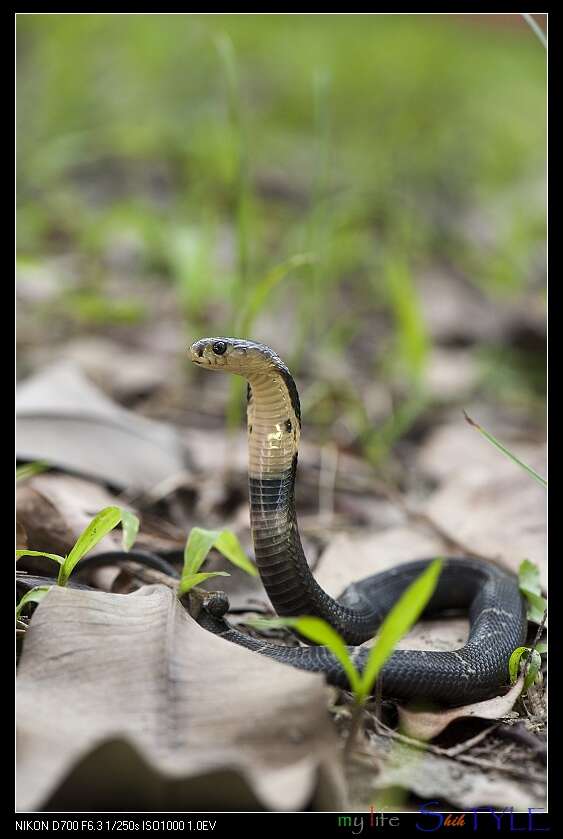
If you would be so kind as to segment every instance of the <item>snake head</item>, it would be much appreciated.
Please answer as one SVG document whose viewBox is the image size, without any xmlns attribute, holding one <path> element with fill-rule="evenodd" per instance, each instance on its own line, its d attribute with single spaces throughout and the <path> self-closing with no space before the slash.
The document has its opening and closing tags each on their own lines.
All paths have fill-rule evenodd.
<svg viewBox="0 0 563 839">
<path fill-rule="evenodd" d="M 199 339 L 193 343 L 189 349 L 189 355 L 192 362 L 198 365 L 214 370 L 222 370 L 241 375 L 245 377 L 272 367 L 284 366 L 274 351 L 262 344 L 237 338 L 217 337 Z"/>
</svg>

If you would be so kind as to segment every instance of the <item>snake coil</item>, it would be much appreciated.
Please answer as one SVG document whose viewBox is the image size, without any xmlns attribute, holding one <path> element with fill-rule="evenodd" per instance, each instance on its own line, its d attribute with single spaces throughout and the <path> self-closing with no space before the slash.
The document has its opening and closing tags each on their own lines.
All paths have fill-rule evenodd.
<svg viewBox="0 0 563 839">
<path fill-rule="evenodd" d="M 223 337 L 199 339 L 190 348 L 191 361 L 205 369 L 232 372 L 248 381 L 248 406 L 247 411 L 251 526 L 256 562 L 263 583 L 278 616 L 310 615 L 323 618 L 335 628 L 346 641 L 354 664 L 361 670 L 370 651 L 360 644 L 373 637 L 389 610 L 412 581 L 429 565 L 430 559 L 413 561 L 374 575 L 350 585 L 337 600 L 330 597 L 314 579 L 303 552 L 295 510 L 294 492 L 301 421 L 299 398 L 295 383 L 287 367 L 271 348 L 255 342 Z M 450 705 L 485 699 L 507 684 L 509 655 L 524 641 L 527 629 L 526 609 L 515 577 L 494 565 L 471 558 L 446 558 L 434 593 L 424 613 L 425 617 L 461 609 L 469 613 L 470 630 L 468 640 L 458 651 L 397 650 L 390 656 L 379 677 L 385 694 L 401 699 L 418 697 Z M 348 687 L 347 676 L 328 648 L 320 646 L 287 647 L 260 641 L 230 627 L 224 619 L 205 613 L 199 620 L 210 629 L 231 641 L 279 661 L 308 671 L 323 672 L 332 684 Z"/>
</svg>

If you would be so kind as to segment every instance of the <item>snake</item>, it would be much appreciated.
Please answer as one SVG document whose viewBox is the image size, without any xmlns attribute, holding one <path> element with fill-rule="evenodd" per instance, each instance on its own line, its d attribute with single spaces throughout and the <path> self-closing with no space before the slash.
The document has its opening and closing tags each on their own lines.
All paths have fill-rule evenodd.
<svg viewBox="0 0 563 839">
<path fill-rule="evenodd" d="M 323 619 L 341 636 L 356 670 L 363 672 L 371 650 L 365 643 L 372 640 L 401 595 L 428 567 L 435 557 L 402 563 L 349 585 L 336 600 L 327 594 L 314 578 L 302 547 L 295 506 L 295 487 L 301 424 L 300 402 L 296 384 L 287 366 L 272 349 L 261 343 L 234 338 L 204 338 L 193 343 L 189 350 L 190 361 L 206 370 L 231 372 L 247 380 L 248 473 L 251 531 L 257 570 L 274 609 L 280 617 L 314 616 Z M 467 613 L 470 630 L 465 644 L 457 650 L 430 650 L 396 649 L 385 662 L 375 682 L 385 696 L 399 700 L 420 700 L 452 706 L 478 702 L 500 693 L 509 683 L 509 660 L 513 651 L 524 643 L 527 633 L 527 608 L 515 575 L 498 565 L 475 557 L 443 557 L 437 584 L 420 617 L 435 618 L 454 613 Z M 226 593 L 193 589 L 189 596 L 180 598 L 201 626 L 227 640 L 279 662 L 311 673 L 322 673 L 330 684 L 346 689 L 351 687 L 345 670 L 328 646 L 315 645 L 298 634 L 304 645 L 292 646 L 266 641 L 234 628 L 227 620 L 229 602 Z M 133 561 L 177 579 L 180 575 L 172 562 L 146 550 L 110 551 L 85 557 L 77 564 L 77 572 Z M 23 589 L 47 582 L 45 578 L 26 575 L 19 580 Z M 68 584 L 88 588 L 75 580 Z"/>
<path fill-rule="evenodd" d="M 370 651 L 368 645 L 399 598 L 436 557 L 402 563 L 349 585 L 336 600 L 323 590 L 312 574 L 302 546 L 296 513 L 295 488 L 301 425 L 300 401 L 294 378 L 285 364 L 272 348 L 258 342 L 236 338 L 219 337 L 198 339 L 188 350 L 190 361 L 205 370 L 227 372 L 243 377 L 247 383 L 248 475 L 251 531 L 257 570 L 274 609 L 281 618 L 311 616 L 323 619 L 340 635 L 357 670 L 363 673 Z M 384 695 L 399 700 L 422 700 L 451 706 L 481 701 L 498 694 L 509 685 L 509 660 L 513 651 L 524 643 L 527 633 L 527 609 L 515 575 L 498 565 L 480 558 L 444 556 L 438 582 L 420 617 L 431 618 L 462 612 L 469 616 L 468 640 L 457 650 L 395 649 L 383 665 L 376 682 Z M 322 673 L 330 684 L 350 689 L 347 674 L 329 647 L 308 642 L 296 647 L 262 640 L 230 626 L 225 616 L 229 600 L 221 596 L 210 598 L 198 616 L 200 623 L 223 638 L 275 660 L 309 672 Z"/>
</svg>

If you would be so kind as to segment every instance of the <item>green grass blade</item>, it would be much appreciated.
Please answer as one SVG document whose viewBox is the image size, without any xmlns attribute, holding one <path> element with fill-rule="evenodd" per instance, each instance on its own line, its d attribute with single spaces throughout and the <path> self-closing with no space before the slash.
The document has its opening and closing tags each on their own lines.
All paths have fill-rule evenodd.
<svg viewBox="0 0 563 839">
<path fill-rule="evenodd" d="M 132 513 L 126 510 L 122 510 L 122 546 L 124 551 L 128 552 L 135 542 L 139 529 L 140 523 L 138 517 Z"/>
<path fill-rule="evenodd" d="M 430 349 L 430 341 L 423 316 L 416 289 L 408 263 L 402 256 L 392 256 L 387 261 L 385 273 L 386 289 L 396 326 L 396 332 L 399 354 L 412 381 L 419 381 L 424 369 Z"/>
<path fill-rule="evenodd" d="M 523 469 L 544 488 L 547 488 L 547 481 L 542 477 L 533 469 L 522 461 L 480 425 L 476 422 L 464 411 L 464 415 L 467 422 L 478 431 L 496 448 L 512 461 Z"/>
<path fill-rule="evenodd" d="M 178 596 L 181 596 L 185 594 L 195 586 L 204 581 L 210 578 L 220 576 L 226 577 L 231 576 L 226 572 L 199 572 L 201 573 L 189 574 L 182 577 L 178 589 Z"/>
<path fill-rule="evenodd" d="M 258 315 L 267 304 L 273 291 L 286 277 L 295 268 L 314 263 L 316 259 L 313 253 L 300 253 L 293 256 L 273 268 L 251 289 L 242 308 L 235 331 L 242 336 L 248 336 Z M 227 412 L 227 422 L 230 429 L 237 427 L 241 420 L 243 400 L 246 389 L 246 382 L 235 376 L 231 380 L 229 401 Z"/>
<path fill-rule="evenodd" d="M 16 620 L 19 619 L 24 606 L 28 603 L 32 602 L 39 603 L 53 586 L 44 585 L 46 586 L 37 586 L 25 593 L 20 600 L 16 609 Z"/>
<path fill-rule="evenodd" d="M 78 539 L 71 551 L 65 559 L 60 569 L 58 581 L 58 585 L 65 585 L 78 561 L 97 544 L 106 535 L 121 522 L 123 515 L 123 510 L 118 507 L 110 506 L 99 512 L 88 525 Z"/>
<path fill-rule="evenodd" d="M 253 288 L 249 295 L 237 326 L 237 332 L 242 335 L 249 335 L 256 318 L 267 303 L 273 291 L 288 274 L 295 268 L 312 264 L 317 260 L 313 253 L 300 253 L 294 255 L 270 270 Z"/>
<path fill-rule="evenodd" d="M 256 567 L 247 556 L 235 534 L 228 530 L 222 530 L 219 534 L 214 543 L 214 547 L 233 564 L 252 576 L 258 576 L 258 571 Z"/>
<path fill-rule="evenodd" d="M 326 621 L 320 618 L 309 616 L 289 618 L 258 619 L 253 621 L 248 621 L 249 625 L 258 629 L 266 629 L 287 627 L 292 628 L 314 643 L 328 647 L 335 657 L 339 661 L 347 675 L 352 691 L 356 697 L 359 693 L 361 684 L 360 675 L 349 656 L 346 644 L 338 632 L 331 627 Z"/>
<path fill-rule="evenodd" d="M 325 620 L 315 617 L 304 616 L 297 619 L 294 625 L 296 630 L 302 635 L 317 644 L 327 646 L 342 666 L 348 678 L 352 691 L 356 699 L 361 689 L 361 678 L 348 653 L 347 647 L 341 636 Z"/>
<path fill-rule="evenodd" d="M 35 462 L 24 464 L 16 468 L 16 481 L 23 480 L 50 469 L 49 464 L 42 461 L 35 461 Z"/>
<path fill-rule="evenodd" d="M 384 620 L 375 643 L 371 649 L 362 674 L 361 680 L 359 700 L 363 702 L 371 692 L 376 679 L 381 669 L 393 651 L 397 643 L 410 629 L 419 618 L 435 589 L 442 567 L 442 560 L 437 558 L 429 566 L 405 591 Z"/>
<path fill-rule="evenodd" d="M 194 526 L 190 531 L 184 552 L 184 564 L 182 573 L 182 577 L 192 575 L 198 572 L 203 562 L 220 534 L 220 531 L 208 530 Z"/>
<path fill-rule="evenodd" d="M 40 551 L 34 551 L 23 549 L 21 550 L 16 550 L 16 558 L 19 558 L 23 556 L 40 556 L 49 558 L 55 561 L 61 566 L 64 562 L 64 557 L 54 554 L 44 552 Z"/>
</svg>

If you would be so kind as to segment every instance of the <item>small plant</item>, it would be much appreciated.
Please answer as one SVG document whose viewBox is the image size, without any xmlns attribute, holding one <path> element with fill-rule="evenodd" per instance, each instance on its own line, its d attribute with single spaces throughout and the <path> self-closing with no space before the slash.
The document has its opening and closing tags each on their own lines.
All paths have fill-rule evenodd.
<svg viewBox="0 0 563 839">
<path fill-rule="evenodd" d="M 111 531 L 120 523 L 122 524 L 122 545 L 124 551 L 129 551 L 135 540 L 139 526 L 139 520 L 135 515 L 121 508 L 114 506 L 110 506 L 99 512 L 90 522 L 79 537 L 70 552 L 66 557 L 41 551 L 36 551 L 24 549 L 16 551 L 16 557 L 26 556 L 42 556 L 53 560 L 59 564 L 59 571 L 56 585 L 65 586 L 77 563 Z M 19 616 L 24 605 L 30 602 L 39 602 L 52 586 L 38 586 L 26 593 L 21 599 L 17 608 L 17 616 Z"/>
<path fill-rule="evenodd" d="M 515 683 L 518 677 L 521 663 L 525 666 L 526 670 L 522 692 L 526 692 L 532 684 L 536 681 L 541 665 L 541 655 L 538 649 L 522 646 L 514 650 L 509 660 L 509 672 L 511 684 Z"/>
<path fill-rule="evenodd" d="M 509 672 L 511 684 L 515 684 L 522 665 L 524 674 L 523 692 L 527 691 L 539 678 L 539 673 L 541 665 L 541 655 L 547 653 L 547 644 L 539 642 L 547 616 L 547 603 L 541 594 L 539 571 L 536 565 L 528 560 L 524 560 L 521 564 L 519 570 L 519 589 L 526 598 L 528 607 L 527 614 L 528 620 L 538 625 L 535 641 L 531 647 L 521 646 L 514 650 L 509 660 Z"/>
<path fill-rule="evenodd" d="M 541 595 L 541 590 L 539 570 L 537 566 L 529 560 L 525 559 L 520 565 L 519 570 L 519 586 L 520 590 L 527 600 L 528 611 L 527 616 L 529 621 L 541 625 L 544 620 L 544 614 L 547 607 L 547 600 Z"/>
<path fill-rule="evenodd" d="M 233 564 L 252 576 L 256 576 L 258 573 L 255 565 L 248 559 L 235 534 L 228 530 L 216 531 L 194 527 L 190 532 L 184 552 L 184 563 L 181 578 L 178 589 L 178 595 L 183 596 L 195 586 L 207 579 L 218 576 L 231 576 L 226 572 L 200 572 L 199 570 L 210 550 L 214 547 Z"/>
<path fill-rule="evenodd" d="M 363 710 L 381 670 L 400 640 L 418 620 L 435 589 L 442 566 L 442 558 L 436 558 L 428 567 L 404 592 L 383 621 L 375 642 L 370 651 L 363 672 L 358 671 L 348 653 L 347 647 L 341 636 L 325 620 L 315 617 L 283 618 L 253 621 L 252 625 L 257 628 L 281 627 L 288 626 L 315 643 L 327 646 L 342 666 L 348 678 L 353 695 L 355 706 L 351 729 L 346 746 L 347 753 L 355 738 L 360 723 Z"/>
</svg>

